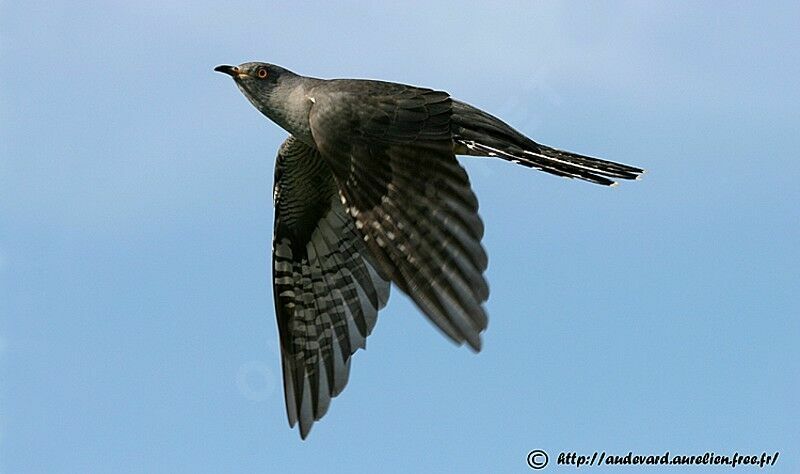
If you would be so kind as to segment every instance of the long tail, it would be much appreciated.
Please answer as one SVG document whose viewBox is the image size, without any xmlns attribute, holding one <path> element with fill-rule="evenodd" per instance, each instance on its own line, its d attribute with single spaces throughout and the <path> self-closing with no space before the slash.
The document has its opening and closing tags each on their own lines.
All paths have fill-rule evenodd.
<svg viewBox="0 0 800 474">
<path fill-rule="evenodd" d="M 453 101 L 453 132 L 456 142 L 464 148 L 459 151 L 465 154 L 481 156 L 495 156 L 519 164 L 559 176 L 579 179 L 602 185 L 611 186 L 618 184 L 613 179 L 636 179 L 645 171 L 640 168 L 556 149 L 539 144 L 521 134 L 499 119 L 465 103 Z"/>
</svg>

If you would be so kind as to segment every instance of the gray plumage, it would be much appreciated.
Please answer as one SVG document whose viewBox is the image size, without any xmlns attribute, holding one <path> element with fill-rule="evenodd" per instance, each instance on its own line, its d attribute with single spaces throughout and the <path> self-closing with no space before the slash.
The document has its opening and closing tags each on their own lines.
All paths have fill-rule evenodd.
<svg viewBox="0 0 800 474">
<path fill-rule="evenodd" d="M 219 66 L 215 70 L 232 76 L 240 90 L 257 109 L 291 134 L 278 151 L 275 175 L 275 232 L 273 246 L 273 274 L 275 305 L 280 336 L 286 405 L 290 426 L 299 423 L 301 437 L 306 437 L 314 421 L 320 419 L 347 382 L 351 355 L 364 345 L 377 320 L 377 312 L 387 303 L 390 281 L 411 298 L 426 316 L 453 341 L 480 351 L 480 336 L 488 321 L 483 305 L 490 291 L 483 275 L 489 261 L 481 243 L 484 229 L 467 175 L 456 159 L 457 154 L 497 157 L 552 174 L 607 185 L 615 185 L 614 179 L 636 179 L 643 171 L 639 168 L 554 149 L 534 142 L 499 119 L 465 103 L 454 100 L 445 92 L 388 82 L 350 79 L 324 80 L 301 76 L 275 65 L 254 62 L 235 66 Z"/>
</svg>

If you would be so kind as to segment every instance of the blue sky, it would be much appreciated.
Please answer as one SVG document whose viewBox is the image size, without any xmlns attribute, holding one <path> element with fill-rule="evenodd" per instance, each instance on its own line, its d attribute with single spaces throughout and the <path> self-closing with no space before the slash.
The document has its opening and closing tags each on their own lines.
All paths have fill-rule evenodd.
<svg viewBox="0 0 800 474">
<path fill-rule="evenodd" d="M 538 447 L 554 457 L 561 451 L 625 453 L 782 452 L 773 472 L 799 472 L 800 253 L 798 130 L 800 126 L 800 5 L 796 2 L 514 2 L 359 4 L 215 1 L 14 2 L 0 3 L 0 472 L 332 472 L 387 471 L 527 472 L 526 453 Z M 490 263 L 489 327 L 479 356 L 447 342 L 399 292 L 395 292 L 365 350 L 356 356 L 349 385 L 304 443 L 288 428 L 284 413 L 268 265 L 272 222 L 271 185 L 275 150 L 286 134 L 257 113 L 226 77 L 211 72 L 215 64 L 265 60 L 311 76 L 379 78 L 439 88 L 502 117 L 540 142 L 648 168 L 645 180 L 607 189 L 545 175 L 503 162 L 464 159 L 481 203 Z"/>
</svg>

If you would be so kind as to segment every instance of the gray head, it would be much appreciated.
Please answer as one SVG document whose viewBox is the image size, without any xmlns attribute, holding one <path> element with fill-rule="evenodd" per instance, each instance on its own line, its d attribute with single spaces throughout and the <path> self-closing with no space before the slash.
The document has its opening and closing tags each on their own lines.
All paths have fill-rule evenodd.
<svg viewBox="0 0 800 474">
<path fill-rule="evenodd" d="M 284 68 L 271 64 L 259 62 L 248 62 L 235 66 L 223 65 L 217 66 L 214 70 L 231 76 L 240 90 L 256 109 L 290 133 L 306 141 L 310 140 L 310 130 L 308 122 L 308 109 L 312 103 L 306 99 L 305 91 L 319 80 L 298 75 Z"/>
<path fill-rule="evenodd" d="M 217 66 L 214 70 L 231 76 L 241 91 L 257 109 L 264 111 L 273 101 L 273 97 L 278 87 L 288 79 L 295 79 L 297 75 L 279 66 L 260 62 L 248 62 L 235 66 L 223 65 Z"/>
</svg>

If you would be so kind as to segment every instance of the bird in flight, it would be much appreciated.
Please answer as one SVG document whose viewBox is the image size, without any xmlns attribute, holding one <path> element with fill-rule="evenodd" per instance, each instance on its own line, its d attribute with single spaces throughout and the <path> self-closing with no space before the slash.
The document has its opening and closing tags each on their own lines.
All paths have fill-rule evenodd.
<svg viewBox="0 0 800 474">
<path fill-rule="evenodd" d="M 352 353 L 363 347 L 376 322 L 378 311 L 388 303 L 390 282 L 407 294 L 427 317 L 450 339 L 478 351 L 488 319 L 483 306 L 490 292 L 483 274 L 489 261 L 481 242 L 484 230 L 470 181 L 455 155 L 495 157 L 552 174 L 607 186 L 616 185 L 615 179 L 635 179 L 644 171 L 640 168 L 563 151 L 533 141 L 498 118 L 436 90 L 383 81 L 348 79 L 326 80 L 299 75 L 277 65 L 249 61 L 238 66 L 220 65 L 214 70 L 229 75 L 254 107 L 290 134 L 276 154 L 274 193 L 275 216 L 272 261 L 274 299 L 281 350 L 285 402 L 290 427 L 299 423 L 300 438 L 305 439 L 314 422 L 326 414 L 332 397 L 338 396 L 347 383 Z"/>
</svg>

